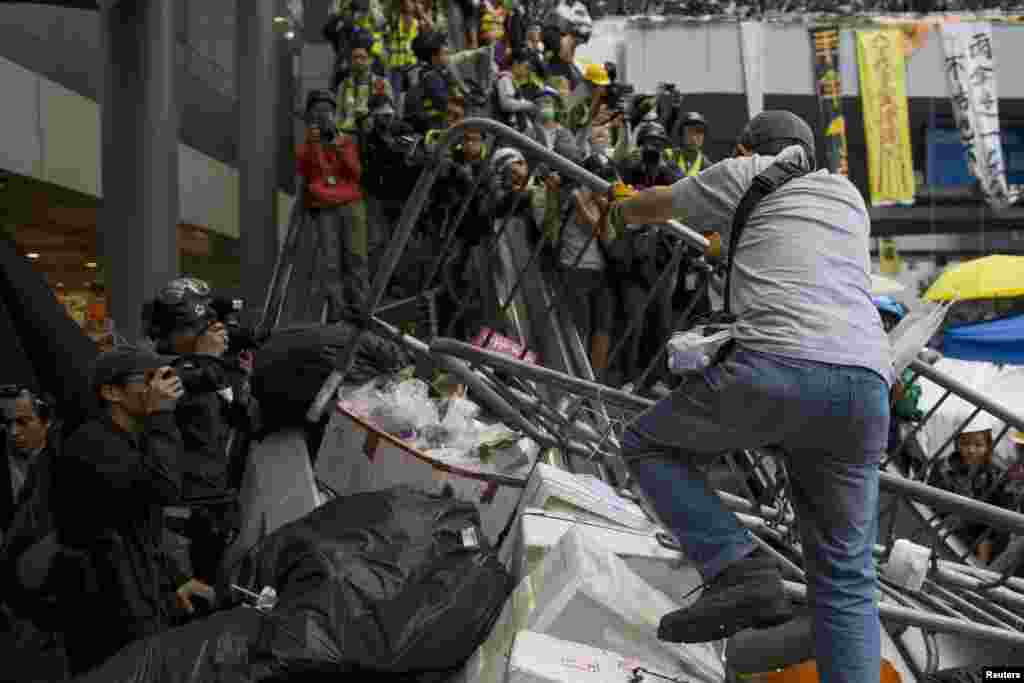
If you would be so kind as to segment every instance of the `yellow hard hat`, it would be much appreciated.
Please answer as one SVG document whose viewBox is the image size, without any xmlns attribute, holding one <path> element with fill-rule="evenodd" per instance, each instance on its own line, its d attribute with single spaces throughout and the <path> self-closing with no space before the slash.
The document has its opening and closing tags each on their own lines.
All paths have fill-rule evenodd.
<svg viewBox="0 0 1024 683">
<path fill-rule="evenodd" d="M 585 80 L 597 86 L 605 86 L 610 85 L 610 80 L 607 71 L 603 65 L 595 63 L 591 63 L 586 66 L 583 75 Z"/>
</svg>

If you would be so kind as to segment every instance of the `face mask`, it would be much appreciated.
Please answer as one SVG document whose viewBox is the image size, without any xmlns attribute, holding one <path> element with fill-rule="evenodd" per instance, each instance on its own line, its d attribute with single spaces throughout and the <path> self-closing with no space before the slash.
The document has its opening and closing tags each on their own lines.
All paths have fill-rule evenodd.
<svg viewBox="0 0 1024 683">
<path fill-rule="evenodd" d="M 552 108 L 542 108 L 540 111 L 540 117 L 543 122 L 547 122 L 554 121 L 557 115 L 555 110 Z"/>
<path fill-rule="evenodd" d="M 361 78 L 367 75 L 369 71 L 369 66 L 362 64 L 354 64 L 352 67 L 352 72 L 355 77 Z"/>
</svg>

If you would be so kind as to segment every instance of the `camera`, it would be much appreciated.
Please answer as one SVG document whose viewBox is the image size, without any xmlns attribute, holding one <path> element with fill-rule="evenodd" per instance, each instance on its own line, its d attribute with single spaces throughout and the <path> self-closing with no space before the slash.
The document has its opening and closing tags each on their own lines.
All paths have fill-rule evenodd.
<svg viewBox="0 0 1024 683">
<path fill-rule="evenodd" d="M 614 114 L 624 114 L 626 110 L 626 100 L 632 96 L 635 92 L 635 86 L 616 83 L 611 83 L 607 88 L 606 102 L 610 112 Z"/>
<path fill-rule="evenodd" d="M 337 130 L 336 125 L 333 119 L 330 115 L 325 114 L 314 118 L 313 125 L 320 130 L 321 139 L 325 142 L 329 144 L 333 142 L 337 134 Z"/>
</svg>

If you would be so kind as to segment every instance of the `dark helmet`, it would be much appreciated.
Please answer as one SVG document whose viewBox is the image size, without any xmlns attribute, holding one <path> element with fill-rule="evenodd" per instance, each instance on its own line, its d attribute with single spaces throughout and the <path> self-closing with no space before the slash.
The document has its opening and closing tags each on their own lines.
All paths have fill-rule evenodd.
<svg viewBox="0 0 1024 683">
<path fill-rule="evenodd" d="M 789 111 L 781 110 L 769 110 L 755 116 L 744 129 L 737 142 L 753 152 L 769 153 L 768 146 L 775 143 L 799 144 L 803 146 L 813 168 L 815 161 L 815 145 L 813 130 L 803 119 Z M 774 155 L 779 150 L 775 149 L 769 152 Z"/>
<path fill-rule="evenodd" d="M 693 111 L 684 113 L 680 120 L 679 125 L 680 129 L 690 126 L 700 126 L 706 129 L 707 125 L 705 118 L 698 112 Z"/>
<path fill-rule="evenodd" d="M 142 319 L 146 335 L 155 340 L 167 340 L 174 332 L 185 331 L 200 334 L 220 318 L 213 307 L 209 284 L 201 280 L 186 277 L 173 280 L 160 290 L 156 297 L 143 307 Z"/>
<path fill-rule="evenodd" d="M 417 34 L 412 43 L 412 50 L 418 60 L 425 62 L 429 62 L 435 53 L 447 44 L 447 38 L 445 34 L 437 31 L 426 31 Z"/>
<path fill-rule="evenodd" d="M 583 161 L 581 165 L 584 169 L 597 176 L 609 182 L 615 182 L 619 180 L 619 174 L 612 160 L 604 154 L 596 153 L 590 155 Z"/>
<path fill-rule="evenodd" d="M 334 95 L 329 90 L 323 89 L 314 89 L 308 93 L 306 103 L 306 111 L 308 114 L 317 103 L 328 103 L 334 109 L 336 106 Z"/>
<path fill-rule="evenodd" d="M 375 43 L 375 37 L 368 31 L 358 27 L 353 30 L 351 35 L 350 50 L 359 49 L 364 49 L 369 52 L 373 47 Z"/>
<path fill-rule="evenodd" d="M 667 144 L 668 138 L 664 127 L 659 123 L 652 121 L 641 123 L 636 130 L 637 145 L 643 146 L 647 142 L 653 142 L 661 144 Z"/>
</svg>

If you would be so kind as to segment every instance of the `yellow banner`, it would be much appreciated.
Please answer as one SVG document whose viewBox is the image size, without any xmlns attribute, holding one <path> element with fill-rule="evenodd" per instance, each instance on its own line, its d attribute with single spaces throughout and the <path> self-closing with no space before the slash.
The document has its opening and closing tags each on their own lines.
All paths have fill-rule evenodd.
<svg viewBox="0 0 1024 683">
<path fill-rule="evenodd" d="M 904 33 L 897 28 L 856 32 L 862 106 L 864 116 L 868 163 L 871 205 L 913 204 L 915 191 L 915 182 L 912 160 L 905 78 Z"/>
</svg>

